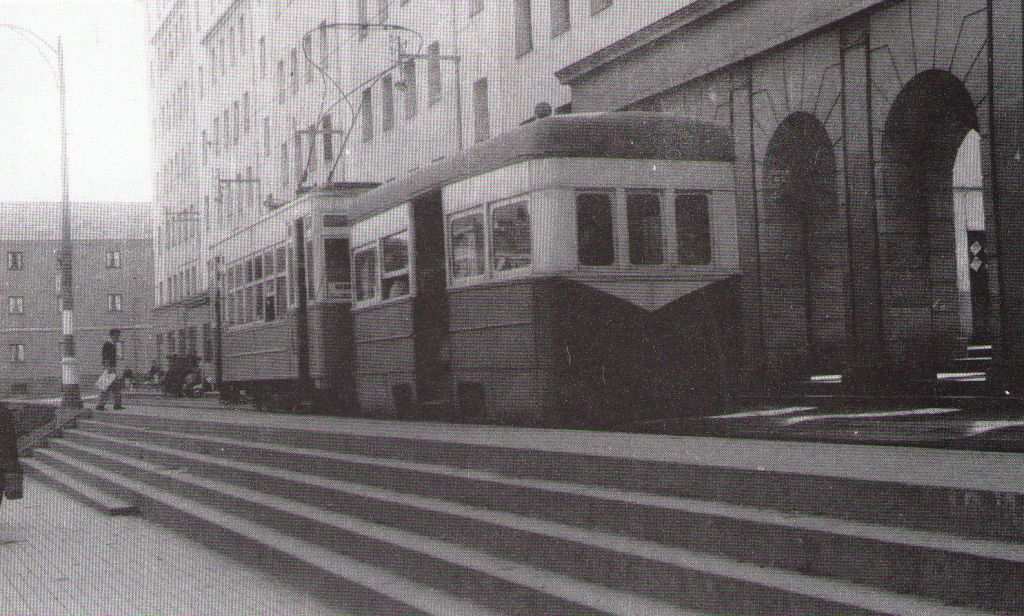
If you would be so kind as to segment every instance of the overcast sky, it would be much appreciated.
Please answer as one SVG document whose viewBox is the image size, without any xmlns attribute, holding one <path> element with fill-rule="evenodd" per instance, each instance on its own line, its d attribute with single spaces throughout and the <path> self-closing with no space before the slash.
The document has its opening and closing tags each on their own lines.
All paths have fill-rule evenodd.
<svg viewBox="0 0 1024 616">
<path fill-rule="evenodd" d="M 70 193 L 72 200 L 151 200 L 151 145 L 144 4 L 136 0 L 0 0 L 0 24 L 14 24 L 34 31 L 55 45 L 58 34 L 63 37 L 68 94 Z M 59 200 L 61 194 L 59 168 L 59 120 L 55 78 L 37 50 L 6 28 L 0 28 L 0 201 L 21 200 Z"/>
</svg>

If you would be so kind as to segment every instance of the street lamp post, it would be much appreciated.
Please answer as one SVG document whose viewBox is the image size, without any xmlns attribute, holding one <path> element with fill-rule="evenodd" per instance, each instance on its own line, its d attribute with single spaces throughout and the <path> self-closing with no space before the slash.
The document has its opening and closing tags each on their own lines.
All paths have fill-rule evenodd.
<svg viewBox="0 0 1024 616">
<path fill-rule="evenodd" d="M 57 253 L 62 342 L 61 376 L 62 382 L 62 407 L 66 409 L 82 409 L 82 404 L 78 374 L 78 364 L 75 350 L 73 309 L 74 305 L 72 278 L 73 247 L 71 230 L 66 119 L 66 91 L 62 39 L 58 36 L 56 48 L 33 31 L 12 24 L 0 24 L 4 28 L 15 32 L 31 44 L 41 53 L 53 72 L 56 79 L 59 97 L 62 199 L 61 204 L 61 237 Z M 40 44 L 55 55 L 57 64 L 55 69 Z"/>
</svg>

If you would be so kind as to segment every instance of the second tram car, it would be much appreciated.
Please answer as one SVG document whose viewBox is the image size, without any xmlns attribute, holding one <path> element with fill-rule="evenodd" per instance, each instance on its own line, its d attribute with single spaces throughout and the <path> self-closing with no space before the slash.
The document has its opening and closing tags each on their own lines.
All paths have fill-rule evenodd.
<svg viewBox="0 0 1024 616">
<path fill-rule="evenodd" d="M 352 409 L 354 385 L 352 374 L 349 243 L 349 204 L 355 196 L 376 185 L 349 183 L 311 191 L 283 207 L 270 212 L 211 247 L 217 283 L 215 301 L 219 386 L 224 399 L 248 397 L 260 408 L 292 408 L 310 402 L 333 412 Z"/>
<path fill-rule="evenodd" d="M 583 425 L 662 418 L 720 408 L 732 366 L 739 365 L 739 269 L 731 139 L 726 129 L 657 112 L 558 115 L 535 121 L 356 198 L 352 231 L 354 374 L 361 412 L 374 415 L 455 413 L 463 417 L 526 423 L 573 423 Z"/>
</svg>

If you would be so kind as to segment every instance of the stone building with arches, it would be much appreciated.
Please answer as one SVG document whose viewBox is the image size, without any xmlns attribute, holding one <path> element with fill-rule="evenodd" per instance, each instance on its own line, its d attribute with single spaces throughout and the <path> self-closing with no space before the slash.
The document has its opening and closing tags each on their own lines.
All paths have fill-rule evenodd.
<svg viewBox="0 0 1024 616">
<path fill-rule="evenodd" d="M 851 387 L 900 392 L 908 383 L 929 381 L 972 347 L 992 345 L 994 361 L 986 379 L 994 392 L 1015 394 L 1024 388 L 1024 198 L 1021 4 L 1002 0 L 707 0 L 693 3 L 561 70 L 557 76 L 571 87 L 574 112 L 638 109 L 666 111 L 731 127 L 735 143 L 745 364 L 736 368 L 743 386 L 754 389 L 833 374 Z"/>
</svg>

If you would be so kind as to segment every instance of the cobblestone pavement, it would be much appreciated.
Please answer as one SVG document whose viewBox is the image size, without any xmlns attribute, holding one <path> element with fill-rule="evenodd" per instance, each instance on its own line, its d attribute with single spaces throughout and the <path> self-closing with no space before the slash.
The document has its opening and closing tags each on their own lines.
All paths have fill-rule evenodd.
<svg viewBox="0 0 1024 616">
<path fill-rule="evenodd" d="M 337 613 L 298 591 L 176 534 L 137 517 L 111 517 L 94 510 L 27 478 L 23 501 L 4 501 L 0 508 L 0 613 L 4 616 L 38 616 L 203 615 L 324 615 Z"/>
</svg>

